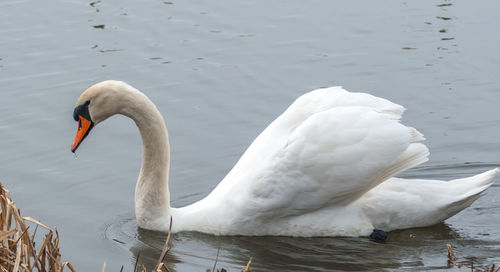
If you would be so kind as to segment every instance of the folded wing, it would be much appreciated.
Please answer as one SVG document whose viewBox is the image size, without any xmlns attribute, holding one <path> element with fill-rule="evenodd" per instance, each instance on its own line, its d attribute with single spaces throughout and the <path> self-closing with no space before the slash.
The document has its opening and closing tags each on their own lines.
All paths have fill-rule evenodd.
<svg viewBox="0 0 500 272">
<path fill-rule="evenodd" d="M 405 108 L 387 100 L 362 93 L 350 93 L 339 87 L 333 87 L 310 92 L 297 99 L 289 108 L 258 136 L 232 170 L 213 192 L 211 197 L 225 197 L 231 205 L 247 211 L 249 218 L 285 217 L 298 215 L 321 209 L 333 205 L 348 205 L 369 190 L 397 173 L 426 161 L 428 153 L 427 149 L 423 144 L 411 143 L 423 139 L 422 135 L 412 128 L 402 125 L 399 120 Z"/>
</svg>

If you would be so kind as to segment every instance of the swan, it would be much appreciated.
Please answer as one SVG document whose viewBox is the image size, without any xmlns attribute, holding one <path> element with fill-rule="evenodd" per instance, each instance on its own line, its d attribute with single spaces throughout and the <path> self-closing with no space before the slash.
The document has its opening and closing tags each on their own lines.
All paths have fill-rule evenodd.
<svg viewBox="0 0 500 272">
<path fill-rule="evenodd" d="M 177 208 L 171 207 L 168 183 L 170 158 L 168 134 L 164 120 L 157 108 L 146 95 L 124 82 L 109 80 L 95 84 L 83 92 L 77 100 L 73 116 L 79 127 L 70 151 L 75 152 L 94 126 L 115 114 L 122 114 L 134 120 L 141 134 L 143 147 L 142 164 L 135 190 L 135 214 L 139 226 L 144 229 L 168 231 L 172 217 L 171 232 L 194 231 L 217 235 L 282 236 L 368 236 L 375 228 L 386 231 L 433 225 L 454 215 L 470 205 L 491 185 L 498 168 L 471 177 L 447 181 L 395 178 L 396 174 L 427 161 L 429 152 L 426 146 L 420 142 L 425 138 L 417 130 L 399 123 L 404 108 L 385 99 L 364 93 L 349 92 L 340 87 L 321 88 L 302 95 L 262 132 L 251 144 L 232 169 L 211 193 L 201 200 L 185 207 Z"/>
</svg>

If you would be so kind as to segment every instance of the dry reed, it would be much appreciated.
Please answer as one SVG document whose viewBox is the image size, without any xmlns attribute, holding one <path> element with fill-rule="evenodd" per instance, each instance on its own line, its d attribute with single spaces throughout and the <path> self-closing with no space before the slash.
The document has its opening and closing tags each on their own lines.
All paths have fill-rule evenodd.
<svg viewBox="0 0 500 272">
<path fill-rule="evenodd" d="M 172 218 L 170 218 L 169 230 L 168 231 L 167 236 L 164 247 L 160 255 L 155 268 L 152 272 L 170 272 L 164 261 L 165 258 L 170 249 L 169 242 L 171 235 L 172 222 Z M 207 268 L 206 272 L 227 272 L 227 270 L 223 268 L 216 270 L 216 266 L 219 253 L 218 249 L 216 258 L 212 270 L 208 269 Z M 147 272 L 147 269 L 143 266 L 140 270 L 137 266 L 138 262 L 140 256 L 137 256 L 135 265 L 134 272 Z M 251 257 L 246 266 L 242 268 L 241 272 L 251 272 L 251 268 L 250 265 L 252 261 Z M 103 272 L 105 268 L 105 264 L 104 263 Z"/>
<path fill-rule="evenodd" d="M 53 230 L 47 226 L 30 217 L 21 217 L 20 211 L 16 208 L 15 204 L 11 199 L 8 191 L 0 184 L 0 203 L 1 207 L 0 216 L 0 271 L 25 272 L 37 271 L 42 272 L 54 271 L 55 272 L 62 272 L 67 268 L 74 272 L 76 271 L 70 263 L 61 261 L 61 255 L 58 247 L 59 239 L 59 235 L 57 229 Z M 39 226 L 47 232 L 38 250 L 35 245 L 35 236 Z M 32 235 L 29 231 L 31 226 L 36 226 Z"/>
<path fill-rule="evenodd" d="M 491 266 L 487 266 L 483 268 L 475 268 L 473 264 L 474 263 L 469 264 L 461 262 L 457 262 L 456 258 L 451 245 L 447 244 L 448 266 L 450 267 L 465 268 L 469 269 L 473 272 L 499 272 L 500 270 L 500 264 L 497 268 L 493 263 Z"/>
<path fill-rule="evenodd" d="M 57 230 L 49 227 L 30 217 L 22 217 L 20 211 L 10 197 L 9 191 L 7 191 L 0 182 L 0 272 L 30 272 L 34 271 L 39 272 L 63 272 L 66 268 L 74 272 L 77 272 L 70 263 L 61 261 L 61 254 L 58 246 L 59 242 L 59 234 Z M 162 253 L 153 272 L 170 272 L 164 260 L 170 249 L 169 242 L 171 235 L 172 220 L 171 219 L 170 226 Z M 36 247 L 35 241 L 35 237 L 39 228 L 44 229 L 46 233 L 39 248 Z M 136 263 L 134 270 L 136 272 L 147 272 L 146 267 L 138 268 Z M 245 272 L 250 272 L 251 258 L 246 267 L 241 270 Z M 34 232 L 30 232 L 31 226 L 34 226 Z M 105 271 L 106 263 L 104 263 L 102 271 Z M 219 271 L 226 271 L 224 268 Z"/>
</svg>

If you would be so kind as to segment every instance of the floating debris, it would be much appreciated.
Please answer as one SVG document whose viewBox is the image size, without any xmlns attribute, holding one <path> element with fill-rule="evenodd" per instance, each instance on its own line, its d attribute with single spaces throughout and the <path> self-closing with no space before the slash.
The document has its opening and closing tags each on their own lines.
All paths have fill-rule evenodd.
<svg viewBox="0 0 500 272">
<path fill-rule="evenodd" d="M 444 17 L 438 16 L 435 18 L 443 20 L 450 20 L 453 18 L 449 17 Z"/>
<path fill-rule="evenodd" d="M 98 1 L 94 1 L 89 3 L 90 6 L 95 7 L 95 5 L 100 3 L 102 1 L 99 0 Z"/>
<path fill-rule="evenodd" d="M 102 49 L 104 50 L 99 50 L 100 54 L 101 53 L 116 52 L 123 51 L 123 49 L 108 49 L 106 50 Z"/>
<path fill-rule="evenodd" d="M 404 47 L 401 49 L 406 50 L 415 50 L 418 48 L 408 47 Z"/>
<path fill-rule="evenodd" d="M 441 38 L 441 40 L 454 40 L 454 38 Z"/>
<path fill-rule="evenodd" d="M 441 33 L 445 33 L 448 31 L 446 29 L 442 29 L 438 31 Z"/>
<path fill-rule="evenodd" d="M 90 6 L 95 8 L 96 10 L 96 12 L 100 12 L 99 8 L 96 7 L 97 3 L 98 4 L 102 2 L 99 0 L 98 1 L 94 1 L 89 3 Z"/>
<path fill-rule="evenodd" d="M 101 25 L 94 25 L 93 28 L 100 29 L 104 29 L 105 27 L 105 25 L 103 24 Z"/>
<path fill-rule="evenodd" d="M 441 7 L 452 6 L 452 3 L 445 3 L 437 5 L 437 7 Z"/>
</svg>

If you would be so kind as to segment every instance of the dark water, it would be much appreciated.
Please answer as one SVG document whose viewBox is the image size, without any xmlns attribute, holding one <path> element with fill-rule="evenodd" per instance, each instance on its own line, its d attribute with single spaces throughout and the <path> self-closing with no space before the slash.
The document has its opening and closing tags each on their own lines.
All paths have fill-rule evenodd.
<svg viewBox="0 0 500 272">
<path fill-rule="evenodd" d="M 500 70 L 499 1 L 323 1 L 94 1 L 8 1 L 0 2 L 0 95 L 0 179 L 7 187 L 25 216 L 32 216 L 51 226 L 57 226 L 62 238 L 63 258 L 72 262 L 79 271 L 99 271 L 105 261 L 108 271 L 131 270 L 140 252 L 140 263 L 154 263 L 164 243 L 165 234 L 138 229 L 133 214 L 133 192 L 140 165 L 141 142 L 133 122 L 123 117 L 115 117 L 99 126 L 80 148 L 77 159 L 69 150 L 76 127 L 72 117 L 73 106 L 79 94 L 91 84 L 106 79 L 124 80 L 142 90 L 156 103 L 166 119 L 172 147 L 171 195 L 174 206 L 183 206 L 206 196 L 230 169 L 253 138 L 300 94 L 322 86 L 342 85 L 348 90 L 369 92 L 406 106 L 405 123 L 415 127 L 425 134 L 431 153 L 430 162 L 403 174 L 407 177 L 451 179 L 466 176 L 500 166 Z M 497 178 L 497 183 L 471 207 L 441 225 L 390 233 L 387 244 L 372 243 L 365 238 L 216 237 L 194 233 L 183 233 L 172 236 L 172 249 L 167 258 L 171 269 L 179 271 L 204 271 L 212 266 L 219 249 L 218 266 L 237 271 L 253 256 L 256 271 L 409 270 L 437 270 L 446 268 L 446 243 L 452 243 L 460 260 L 474 262 L 478 266 L 500 262 L 500 182 Z"/>
</svg>

